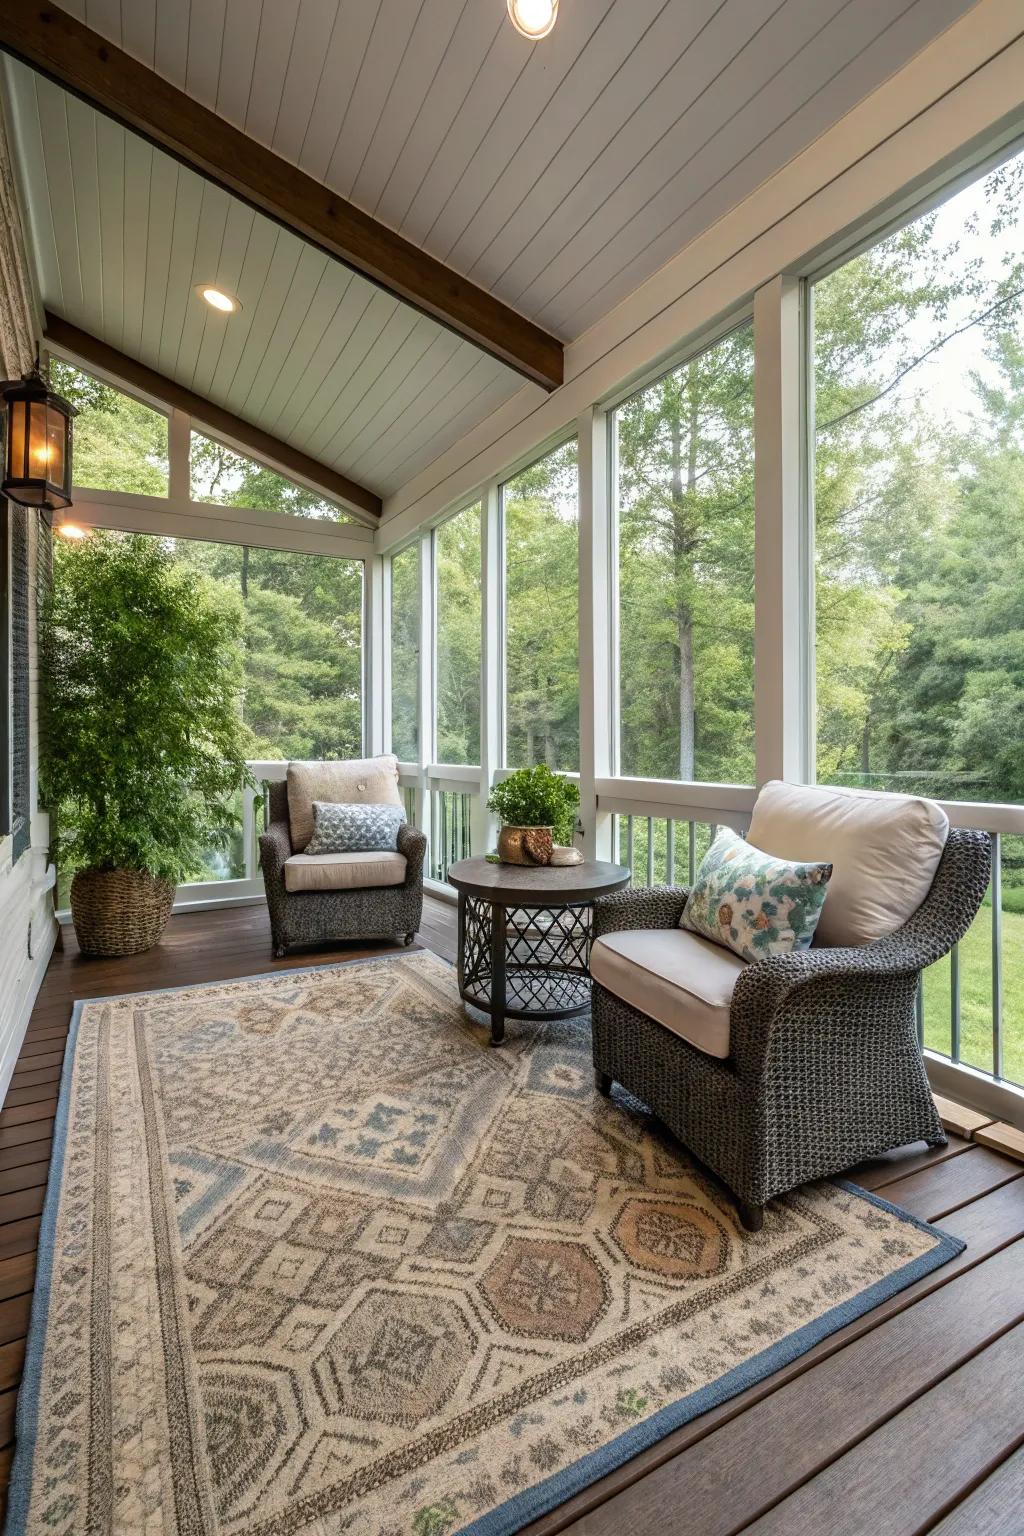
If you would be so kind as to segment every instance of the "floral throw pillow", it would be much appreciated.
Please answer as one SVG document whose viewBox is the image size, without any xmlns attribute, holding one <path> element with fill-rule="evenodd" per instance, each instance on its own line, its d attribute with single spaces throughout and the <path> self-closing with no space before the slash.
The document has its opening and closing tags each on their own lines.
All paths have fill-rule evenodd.
<svg viewBox="0 0 1024 1536">
<path fill-rule="evenodd" d="M 700 866 L 679 925 L 723 945 L 748 960 L 809 948 L 825 899 L 832 870 L 831 863 L 795 862 L 771 855 L 751 845 L 730 829 L 721 829 Z"/>
<path fill-rule="evenodd" d="M 396 851 L 398 830 L 406 820 L 404 808 L 389 804 L 337 804 L 313 801 L 314 831 L 304 852 L 309 855 L 349 852 Z"/>
</svg>

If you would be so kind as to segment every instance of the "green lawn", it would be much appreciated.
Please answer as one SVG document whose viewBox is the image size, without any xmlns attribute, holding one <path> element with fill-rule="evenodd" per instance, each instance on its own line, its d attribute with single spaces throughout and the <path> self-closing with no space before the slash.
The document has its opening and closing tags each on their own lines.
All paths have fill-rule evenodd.
<svg viewBox="0 0 1024 1536">
<path fill-rule="evenodd" d="M 960 947 L 961 1011 L 961 1060 L 988 1072 L 992 1069 L 992 1013 L 991 906 L 986 902 Z M 1004 1069 L 1005 1078 L 1024 1085 L 1024 912 L 1008 910 L 1004 900 L 1002 945 Z M 950 959 L 946 959 L 925 972 L 925 1044 L 930 1048 L 948 1055 L 950 1047 Z"/>
</svg>

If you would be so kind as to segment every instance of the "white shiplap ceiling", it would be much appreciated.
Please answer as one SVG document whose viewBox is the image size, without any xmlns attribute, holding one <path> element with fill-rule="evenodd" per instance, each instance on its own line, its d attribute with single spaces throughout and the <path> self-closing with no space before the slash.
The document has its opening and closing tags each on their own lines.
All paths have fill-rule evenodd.
<svg viewBox="0 0 1024 1536">
<path fill-rule="evenodd" d="M 192 96 L 549 330 L 573 340 L 969 8 L 969 0 L 562 0 L 553 36 L 531 46 L 508 25 L 504 0 L 64 0 L 65 8 Z M 15 133 L 42 296 L 48 308 L 387 496 L 524 385 L 511 371 L 384 294 L 24 68 L 9 64 Z M 214 280 L 240 294 L 244 311 L 224 323 L 191 294 L 199 280 Z"/>
</svg>

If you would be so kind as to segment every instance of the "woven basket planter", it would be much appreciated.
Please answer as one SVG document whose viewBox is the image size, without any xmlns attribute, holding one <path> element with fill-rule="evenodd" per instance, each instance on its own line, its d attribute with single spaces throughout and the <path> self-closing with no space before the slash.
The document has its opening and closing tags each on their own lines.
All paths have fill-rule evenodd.
<svg viewBox="0 0 1024 1536">
<path fill-rule="evenodd" d="M 113 957 L 137 954 L 153 946 L 160 938 L 170 915 L 174 897 L 174 887 L 144 871 L 121 869 L 112 871 L 82 870 L 75 874 L 71 885 L 70 901 L 73 922 L 81 953 L 92 956 Z"/>
<path fill-rule="evenodd" d="M 553 828 L 547 827 L 503 825 L 500 829 L 497 844 L 497 851 L 501 862 L 520 865 L 546 865 L 550 860 L 553 844 Z"/>
</svg>

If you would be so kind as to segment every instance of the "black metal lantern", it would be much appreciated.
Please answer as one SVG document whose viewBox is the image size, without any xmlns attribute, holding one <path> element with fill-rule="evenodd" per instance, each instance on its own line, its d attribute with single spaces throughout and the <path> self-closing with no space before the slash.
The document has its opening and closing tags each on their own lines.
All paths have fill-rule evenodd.
<svg viewBox="0 0 1024 1536">
<path fill-rule="evenodd" d="M 72 463 L 72 420 L 76 412 L 71 404 L 51 390 L 37 363 L 35 368 L 19 381 L 9 381 L 0 387 L 6 407 L 6 436 L 4 480 L 0 489 L 5 496 L 20 505 L 55 510 L 71 505 Z"/>
</svg>

